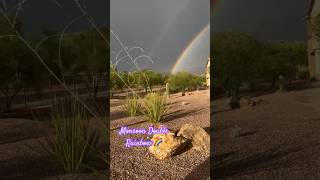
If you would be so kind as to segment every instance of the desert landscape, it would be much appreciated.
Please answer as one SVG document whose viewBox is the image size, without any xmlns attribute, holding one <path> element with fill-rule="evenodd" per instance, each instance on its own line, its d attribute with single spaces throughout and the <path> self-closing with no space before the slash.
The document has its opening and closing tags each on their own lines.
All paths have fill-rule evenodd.
<svg viewBox="0 0 320 180">
<path fill-rule="evenodd" d="M 312 83 L 308 82 L 306 86 L 283 93 L 272 91 L 257 94 L 253 93 L 244 95 L 262 103 L 250 107 L 246 99 L 242 97 L 240 109 L 230 110 L 226 98 L 216 99 L 212 107 L 213 113 L 213 144 L 214 148 L 213 161 L 213 169 L 212 174 L 215 179 L 319 179 L 319 143 L 320 137 L 318 132 L 320 125 L 319 112 L 320 92 L 319 83 Z"/>
<path fill-rule="evenodd" d="M 192 179 L 196 178 L 201 179 L 208 179 L 210 175 L 210 155 L 207 153 L 200 153 L 192 148 L 184 150 L 184 151 L 174 156 L 164 160 L 156 159 L 154 155 L 150 153 L 147 147 L 125 147 L 125 136 L 119 136 L 119 131 L 122 126 L 127 126 L 131 128 L 145 128 L 152 125 L 141 116 L 135 117 L 128 117 L 122 109 L 123 100 L 117 99 L 112 99 L 110 103 L 111 106 L 110 111 L 110 138 L 111 162 L 110 166 L 111 170 L 111 178 L 116 179 Z M 169 109 L 167 119 L 160 123 L 170 129 L 179 129 L 185 124 L 190 124 L 204 128 L 209 134 L 210 122 L 210 90 L 200 90 L 196 91 L 186 92 L 186 96 L 181 96 L 181 93 L 171 94 L 168 103 Z M 146 138 L 145 135 L 132 135 L 132 137 L 139 138 Z"/>
</svg>

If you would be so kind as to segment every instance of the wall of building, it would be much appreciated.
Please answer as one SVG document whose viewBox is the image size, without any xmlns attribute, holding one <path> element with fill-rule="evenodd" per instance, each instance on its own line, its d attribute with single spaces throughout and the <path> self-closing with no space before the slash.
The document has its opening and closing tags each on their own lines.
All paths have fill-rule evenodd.
<svg viewBox="0 0 320 180">
<path fill-rule="evenodd" d="M 308 23 L 308 51 L 309 55 L 308 59 L 310 75 L 310 78 L 314 78 L 318 80 L 320 80 L 320 46 L 314 35 L 314 34 L 312 31 L 312 25 L 310 21 Z M 313 8 L 310 15 L 310 19 L 312 22 L 312 19 L 316 17 L 319 13 L 320 15 L 320 0 L 315 0 L 315 2 L 313 6 Z"/>
<path fill-rule="evenodd" d="M 206 84 L 209 88 L 210 86 L 210 58 L 208 58 L 208 61 L 206 67 Z"/>
</svg>

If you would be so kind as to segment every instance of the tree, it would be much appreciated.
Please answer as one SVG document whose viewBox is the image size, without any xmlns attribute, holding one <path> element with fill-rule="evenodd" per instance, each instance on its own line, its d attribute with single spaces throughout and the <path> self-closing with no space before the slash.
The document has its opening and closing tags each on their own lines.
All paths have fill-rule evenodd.
<svg viewBox="0 0 320 180">
<path fill-rule="evenodd" d="M 135 71 L 131 73 L 132 83 L 139 88 L 143 88 L 145 91 L 146 93 L 148 90 L 152 91 L 153 86 L 157 85 L 164 84 L 164 80 L 161 73 L 155 72 L 151 70 L 143 70 L 141 71 Z"/>
<path fill-rule="evenodd" d="M 194 75 L 193 78 L 194 83 L 193 81 L 193 83 L 195 87 L 195 89 L 197 89 L 202 86 L 203 86 L 206 81 L 206 79 L 205 75 Z"/>
<path fill-rule="evenodd" d="M 43 80 L 41 75 L 43 71 L 40 70 L 40 65 L 36 63 L 36 59 L 35 58 L 24 44 L 17 38 L 13 36 L 8 36 L 0 39 L 0 49 L 1 47 L 0 56 L 0 90 L 5 99 L 5 110 L 9 111 L 12 103 L 14 99 L 22 89 L 33 87 L 34 88 L 40 89 L 40 85 L 42 80 Z M 0 22 L 1 26 L 0 31 L 0 36 L 13 35 L 15 34 L 15 30 L 21 31 L 21 24 L 18 18 L 14 20 L 15 24 L 12 28 L 8 22 L 2 17 L 0 17 Z"/>
<path fill-rule="evenodd" d="M 261 51 L 261 44 L 253 38 L 243 33 L 228 33 L 219 33 L 214 36 L 212 40 L 212 47 L 211 51 L 214 56 L 213 67 L 213 78 L 214 84 L 218 87 L 222 87 L 227 93 L 229 95 L 233 92 L 238 90 L 240 86 L 243 82 L 252 82 L 254 78 L 253 75 L 254 66 L 254 62 L 259 55 Z"/>
<path fill-rule="evenodd" d="M 121 81 L 121 77 L 120 73 L 118 73 L 116 68 L 112 65 L 110 65 L 110 88 L 111 90 L 122 89 L 124 86 L 124 84 L 122 80 Z"/>
<path fill-rule="evenodd" d="M 174 92 L 180 91 L 184 92 L 186 89 L 190 89 L 194 87 L 193 75 L 187 72 L 179 72 L 175 74 L 171 76 L 170 75 L 169 82 L 170 90 Z"/>
<path fill-rule="evenodd" d="M 307 54 L 306 45 L 301 42 L 264 42 L 258 41 L 248 35 L 241 33 L 219 33 L 213 37 L 212 53 L 214 58 L 213 65 L 213 79 L 215 88 L 222 88 L 229 95 L 235 93 L 243 83 L 247 83 L 252 88 L 261 80 L 271 83 L 274 88 L 277 81 L 280 74 L 285 75 L 287 80 L 293 80 L 297 78 L 301 70 L 306 69 L 301 67 L 307 67 Z"/>
<path fill-rule="evenodd" d="M 62 55 L 59 60 L 63 68 L 63 74 L 70 76 L 77 76 L 82 77 L 83 82 L 84 81 L 87 88 L 91 93 L 95 100 L 96 99 L 99 87 L 100 86 L 99 81 L 100 77 L 106 76 L 108 74 L 108 62 L 107 58 L 109 54 L 109 47 L 107 44 L 96 31 L 92 29 L 87 31 L 81 32 L 74 34 L 65 34 L 62 43 Z M 110 31 L 106 28 L 98 29 L 107 37 L 108 32 Z M 104 77 L 105 80 L 109 78 Z"/>
</svg>

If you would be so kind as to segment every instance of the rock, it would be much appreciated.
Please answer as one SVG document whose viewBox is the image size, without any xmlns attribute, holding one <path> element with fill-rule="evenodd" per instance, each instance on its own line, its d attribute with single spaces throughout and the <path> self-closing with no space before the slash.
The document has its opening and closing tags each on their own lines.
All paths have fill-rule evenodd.
<svg viewBox="0 0 320 180">
<path fill-rule="evenodd" d="M 207 153 L 210 153 L 210 137 L 208 133 L 202 128 L 198 126 L 195 126 L 190 124 L 186 124 L 184 125 L 183 125 L 177 135 L 177 136 L 181 136 L 190 140 L 191 140 L 193 148 L 199 151 Z"/>
<path fill-rule="evenodd" d="M 249 99 L 247 104 L 249 105 L 247 106 L 253 106 L 265 104 L 269 104 L 269 102 L 262 99 L 255 100 Z"/>
<path fill-rule="evenodd" d="M 191 104 L 189 103 L 184 101 L 180 104 L 185 105 Z"/>
<path fill-rule="evenodd" d="M 237 125 L 235 125 L 232 129 L 231 127 L 230 134 L 231 138 L 235 138 L 240 136 L 241 128 Z"/>
<path fill-rule="evenodd" d="M 149 151 L 158 159 L 162 160 L 172 156 L 176 155 L 180 153 L 187 148 L 188 143 L 188 139 L 187 139 L 183 137 L 178 137 L 173 133 L 171 132 L 167 134 L 155 134 L 152 138 L 151 140 L 154 142 L 152 146 L 149 147 Z"/>
<path fill-rule="evenodd" d="M 256 101 L 249 99 L 247 104 L 249 105 L 247 106 L 255 106 L 256 105 Z"/>
</svg>

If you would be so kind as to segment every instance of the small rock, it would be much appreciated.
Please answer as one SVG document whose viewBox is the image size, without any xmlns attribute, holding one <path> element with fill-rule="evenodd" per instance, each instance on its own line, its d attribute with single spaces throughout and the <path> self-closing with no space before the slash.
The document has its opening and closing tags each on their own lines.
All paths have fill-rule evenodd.
<svg viewBox="0 0 320 180">
<path fill-rule="evenodd" d="M 191 104 L 189 103 L 184 101 L 180 104 L 185 105 Z"/>
<path fill-rule="evenodd" d="M 232 128 L 231 129 L 230 134 L 231 138 L 235 138 L 240 136 L 241 128 L 237 125 L 236 125 Z"/>
<path fill-rule="evenodd" d="M 210 137 L 208 133 L 202 128 L 198 126 L 195 126 L 190 124 L 186 124 L 184 125 L 183 125 L 177 135 L 177 136 L 181 136 L 183 137 L 191 140 L 193 148 L 199 151 L 209 153 L 210 149 Z"/>
</svg>

